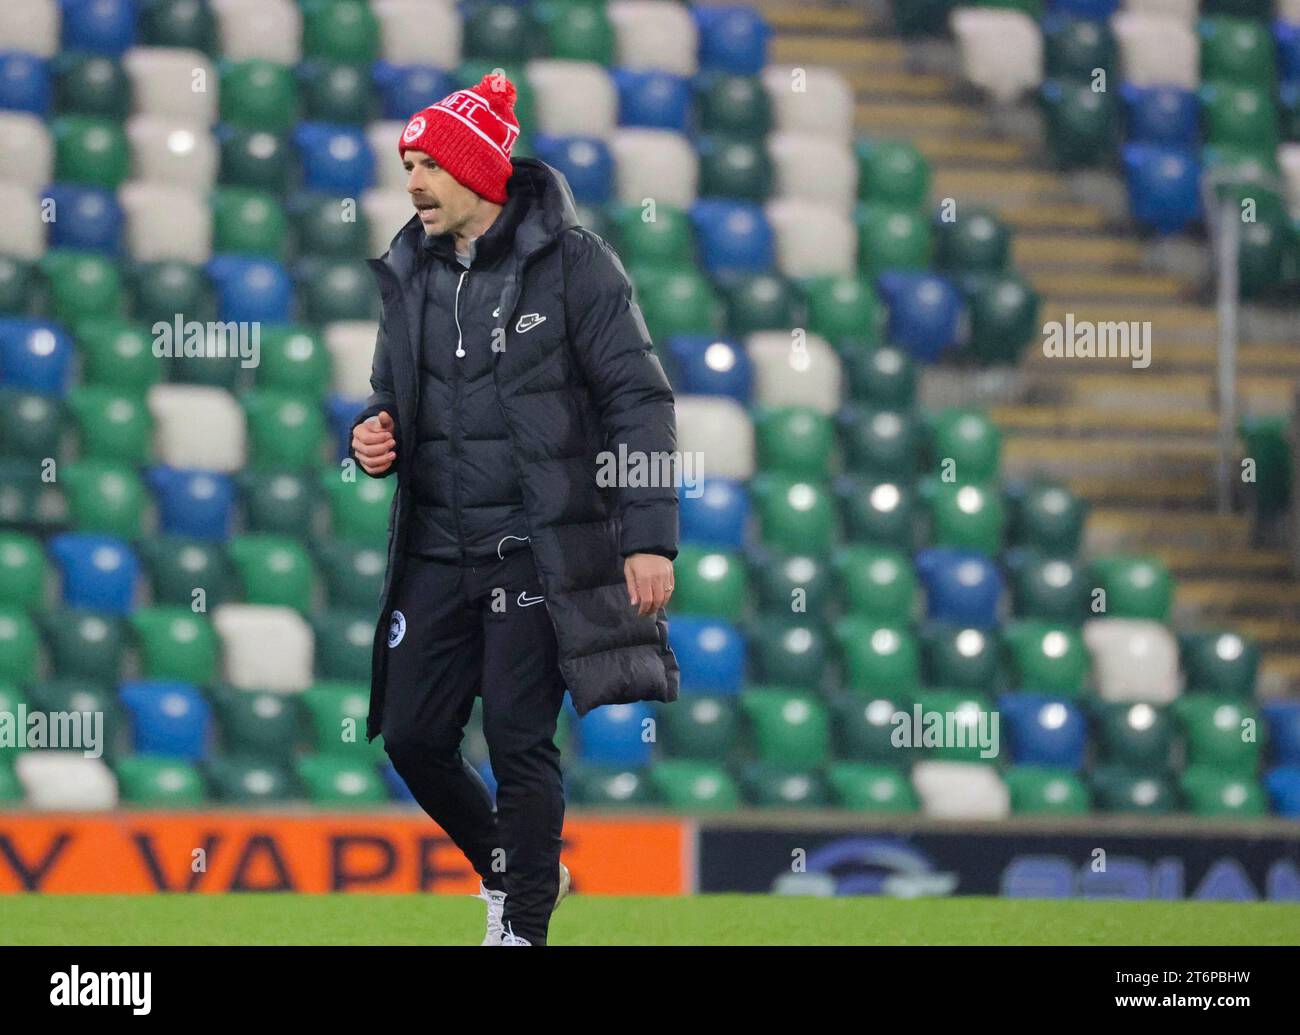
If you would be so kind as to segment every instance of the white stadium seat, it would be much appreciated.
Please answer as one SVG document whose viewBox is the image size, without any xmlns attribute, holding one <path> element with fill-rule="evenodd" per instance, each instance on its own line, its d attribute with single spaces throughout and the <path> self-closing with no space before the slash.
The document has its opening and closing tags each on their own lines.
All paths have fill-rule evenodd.
<svg viewBox="0 0 1300 1035">
<path fill-rule="evenodd" d="M 286 65 L 296 65 L 301 57 L 301 14 L 295 0 L 211 0 L 217 18 L 222 58 L 232 61 L 260 59 Z"/>
<path fill-rule="evenodd" d="M 754 370 L 754 404 L 774 407 L 795 406 L 810 407 L 825 415 L 835 415 L 841 404 L 843 375 L 839 357 L 824 339 L 803 329 L 773 330 L 755 332 L 745 339 L 746 352 Z"/>
<path fill-rule="evenodd" d="M 776 264 L 781 273 L 789 277 L 809 277 L 821 275 L 855 273 L 858 245 L 856 228 L 850 216 L 829 205 L 796 198 L 780 198 L 766 202 L 764 210 L 775 237 Z"/>
<path fill-rule="evenodd" d="M 1177 18 L 1189 25 L 1194 25 L 1199 17 L 1200 0 L 1125 0 L 1124 9 L 1135 13 Z"/>
<path fill-rule="evenodd" d="M 850 215 L 856 201 L 858 168 L 853 150 L 845 141 L 827 135 L 795 131 L 777 131 L 768 135 L 767 146 L 774 173 L 773 194 L 778 197 L 795 198 L 824 203 Z"/>
<path fill-rule="evenodd" d="M 1169 704 L 1180 695 L 1182 683 L 1178 666 L 1178 648 L 1174 636 L 1166 626 L 1154 620 L 1114 618 L 1088 620 L 1083 627 L 1083 636 L 1091 656 L 1094 683 L 1099 697 L 1107 702 Z"/>
<path fill-rule="evenodd" d="M 393 238 L 415 214 L 410 195 L 403 191 L 373 189 L 363 194 L 361 206 L 368 225 L 368 248 L 370 256 L 379 257 L 388 250 Z"/>
<path fill-rule="evenodd" d="M 44 254 L 46 245 L 46 226 L 42 219 L 42 199 L 27 186 L 0 181 L 0 254 L 27 261 L 36 261 Z"/>
<path fill-rule="evenodd" d="M 36 749 L 18 753 L 14 761 L 14 771 L 25 792 L 25 804 L 34 809 L 71 812 L 109 810 L 118 806 L 118 793 L 116 779 L 102 757 L 86 757 L 81 751 Z"/>
<path fill-rule="evenodd" d="M 852 89 L 842 75 L 835 69 L 817 66 L 767 65 L 761 73 L 763 83 L 772 103 L 773 129 L 824 134 L 851 143 L 854 135 L 854 98 Z"/>
<path fill-rule="evenodd" d="M 1041 31 L 1036 21 L 1021 11 L 980 8 L 957 8 L 950 16 L 950 26 L 958 44 L 964 79 L 1000 103 L 1011 103 L 1038 87 L 1043 79 L 1043 44 Z"/>
<path fill-rule="evenodd" d="M 22 112 L 0 111 L 0 181 L 26 186 L 41 191 L 51 183 L 54 147 L 48 128 L 38 116 Z"/>
<path fill-rule="evenodd" d="M 212 216 L 206 194 L 182 187 L 134 181 L 121 186 L 118 195 L 126 221 L 125 244 L 131 257 L 140 262 L 172 260 L 198 265 L 206 263 L 212 255 Z"/>
<path fill-rule="evenodd" d="M 157 462 L 174 467 L 226 472 L 236 471 L 247 465 L 245 413 L 234 396 L 222 388 L 184 384 L 157 384 L 148 389 L 148 405 L 155 424 L 154 457 Z M 211 362 L 235 363 L 240 360 L 228 358 L 213 358 Z"/>
<path fill-rule="evenodd" d="M 405 127 L 404 123 L 392 120 L 372 122 L 366 129 L 366 138 L 373 155 L 377 189 L 405 191 L 408 176 L 396 147 Z"/>
<path fill-rule="evenodd" d="M 128 120 L 127 135 L 131 150 L 133 179 L 153 183 L 160 183 L 202 191 L 210 190 L 216 182 L 219 165 L 219 153 L 209 128 L 201 123 L 154 115 L 137 115 Z"/>
<path fill-rule="evenodd" d="M 1004 819 L 1010 815 L 1010 794 L 994 765 L 970 762 L 936 761 L 920 761 L 912 769 L 912 781 L 926 817 L 939 819 L 982 820 Z"/>
<path fill-rule="evenodd" d="M 541 133 L 561 136 L 574 135 L 607 137 L 618 125 L 618 94 L 612 78 L 604 67 L 594 62 L 540 59 L 527 62 L 525 73 L 533 95 L 537 122 L 536 130 Z"/>
<path fill-rule="evenodd" d="M 701 475 L 705 478 L 749 479 L 755 470 L 755 451 L 752 422 L 747 411 L 734 399 L 722 396 L 678 395 L 676 399 L 677 445 L 681 453 L 695 453 L 703 458 Z"/>
<path fill-rule="evenodd" d="M 1300 0 L 1277 0 L 1275 5 L 1276 11 L 1276 20 L 1300 25 Z"/>
<path fill-rule="evenodd" d="M 137 47 L 127 51 L 123 58 L 123 66 L 131 81 L 135 112 L 189 120 L 206 127 L 218 120 L 219 77 L 211 61 L 200 51 L 177 48 Z"/>
<path fill-rule="evenodd" d="M 380 23 L 382 58 L 395 65 L 428 65 L 442 69 L 456 69 L 461 62 L 462 20 L 455 4 L 447 0 L 372 0 L 372 8 Z"/>
<path fill-rule="evenodd" d="M 324 331 L 325 343 L 332 359 L 333 375 L 332 386 L 334 391 L 349 399 L 364 399 L 371 394 L 370 378 L 379 325 L 374 321 L 341 321 L 328 324 Z"/>
<path fill-rule="evenodd" d="M 1278 148 L 1277 155 L 1285 183 L 1287 205 L 1292 219 L 1300 219 L 1300 143 L 1287 143 Z"/>
<path fill-rule="evenodd" d="M 615 65 L 634 70 L 656 69 L 681 76 L 693 76 L 698 69 L 697 54 L 698 49 L 696 26 L 687 6 L 655 0 L 610 0 L 606 9 L 616 37 Z"/>
<path fill-rule="evenodd" d="M 1177 18 L 1121 12 L 1112 17 L 1111 24 L 1119 45 L 1123 80 L 1137 86 L 1168 85 L 1194 90 L 1199 84 L 1199 42 L 1194 28 Z"/>
<path fill-rule="evenodd" d="M 310 626 L 300 614 L 291 608 L 260 605 L 224 604 L 213 610 L 213 623 L 222 643 L 224 680 L 237 688 L 289 694 L 302 692 L 313 683 L 314 635 Z"/>
<path fill-rule="evenodd" d="M 5 0 L 0 5 L 0 51 L 20 51 L 46 58 L 53 57 L 59 50 L 61 15 L 58 0 Z"/>
<path fill-rule="evenodd" d="M 668 130 L 629 127 L 615 130 L 609 139 L 609 145 L 615 164 L 617 199 L 630 204 L 641 205 L 647 197 L 659 203 L 687 209 L 697 198 L 698 176 L 698 161 L 696 151 L 684 135 Z"/>
</svg>

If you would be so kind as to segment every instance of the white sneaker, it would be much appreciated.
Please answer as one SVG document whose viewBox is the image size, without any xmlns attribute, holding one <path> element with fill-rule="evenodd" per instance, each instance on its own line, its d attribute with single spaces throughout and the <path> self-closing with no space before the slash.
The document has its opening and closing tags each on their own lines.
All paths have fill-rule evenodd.
<svg viewBox="0 0 1300 1035">
<path fill-rule="evenodd" d="M 476 897 L 485 900 L 487 904 L 487 920 L 485 937 L 481 943 L 482 946 L 497 946 L 502 944 L 503 934 L 503 913 L 506 896 L 506 892 L 489 890 L 480 881 L 480 891 Z"/>
<path fill-rule="evenodd" d="M 531 946 L 532 943 L 520 936 L 515 935 L 512 929 L 511 925 L 507 925 L 500 943 L 503 946 Z"/>
<path fill-rule="evenodd" d="M 567 866 L 561 862 L 559 865 L 559 886 L 553 910 L 558 909 L 563 900 L 569 895 L 571 887 L 571 875 Z"/>
</svg>

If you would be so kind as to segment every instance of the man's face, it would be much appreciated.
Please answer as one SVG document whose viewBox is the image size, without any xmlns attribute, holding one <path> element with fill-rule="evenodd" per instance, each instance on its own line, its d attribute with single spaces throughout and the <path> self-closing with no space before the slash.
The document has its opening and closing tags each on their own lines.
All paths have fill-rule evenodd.
<svg viewBox="0 0 1300 1035">
<path fill-rule="evenodd" d="M 455 179 L 430 156 L 421 151 L 407 150 L 403 157 L 403 164 L 408 173 L 407 190 L 411 197 L 426 234 L 430 236 L 459 231 L 469 222 L 479 196 Z"/>
</svg>

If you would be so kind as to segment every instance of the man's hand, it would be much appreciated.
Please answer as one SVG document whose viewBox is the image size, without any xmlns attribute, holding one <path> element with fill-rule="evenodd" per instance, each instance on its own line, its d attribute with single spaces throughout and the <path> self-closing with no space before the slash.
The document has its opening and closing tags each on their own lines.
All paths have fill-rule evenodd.
<svg viewBox="0 0 1300 1035">
<path fill-rule="evenodd" d="M 386 410 L 353 427 L 352 448 L 363 470 L 372 477 L 382 475 L 389 469 L 396 457 L 396 443 L 393 434 L 393 420 Z"/>
<path fill-rule="evenodd" d="M 673 592 L 674 578 L 672 561 L 656 554 L 634 553 L 625 558 L 624 572 L 631 605 L 643 616 L 653 613 L 665 605 Z"/>
</svg>

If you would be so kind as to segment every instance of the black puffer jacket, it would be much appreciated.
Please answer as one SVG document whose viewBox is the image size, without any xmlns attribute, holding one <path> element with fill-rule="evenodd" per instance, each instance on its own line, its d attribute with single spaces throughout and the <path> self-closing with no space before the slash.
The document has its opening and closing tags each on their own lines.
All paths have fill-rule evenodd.
<svg viewBox="0 0 1300 1035">
<path fill-rule="evenodd" d="M 640 618 L 628 604 L 622 558 L 638 551 L 676 556 L 677 494 L 674 485 L 610 488 L 598 485 L 597 470 L 602 451 L 658 457 L 676 453 L 673 394 L 657 358 L 622 264 L 602 238 L 579 226 L 571 192 L 562 175 L 537 159 L 516 159 L 507 195 L 523 201 L 498 273 L 475 298 L 473 315 L 460 311 L 488 341 L 463 340 L 464 350 L 490 350 L 492 379 L 480 388 L 497 408 L 510 444 L 508 455 L 522 493 L 523 513 L 558 642 L 561 671 L 579 715 L 601 704 L 677 699 L 679 678 L 663 612 Z M 426 235 L 415 217 L 394 238 L 387 255 L 372 262 L 384 302 L 371 379 L 373 393 L 354 425 L 385 409 L 394 417 L 398 459 L 389 472 L 399 479 L 390 522 L 387 571 L 374 643 L 368 738 L 377 736 L 382 722 L 387 637 L 393 592 L 400 579 L 412 524 L 413 488 L 420 483 L 418 439 L 424 311 L 421 253 Z"/>
</svg>

